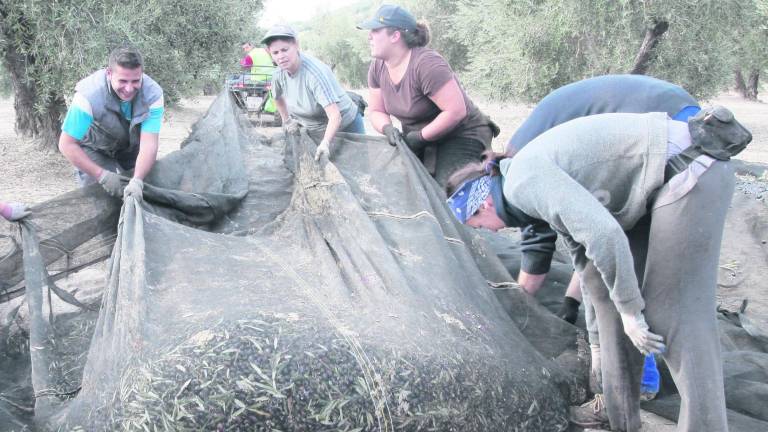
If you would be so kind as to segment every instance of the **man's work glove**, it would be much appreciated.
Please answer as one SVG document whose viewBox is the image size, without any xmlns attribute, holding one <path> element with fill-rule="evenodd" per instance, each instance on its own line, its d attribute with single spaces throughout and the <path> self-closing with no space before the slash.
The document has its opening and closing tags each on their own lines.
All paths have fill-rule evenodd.
<svg viewBox="0 0 768 432">
<path fill-rule="evenodd" d="M 318 146 L 316 150 L 315 157 L 315 161 L 319 161 L 324 155 L 328 159 L 330 152 L 329 142 L 327 140 L 323 139 Z"/>
<path fill-rule="evenodd" d="M 396 146 L 398 140 L 402 139 L 402 135 L 400 131 L 391 124 L 385 124 L 382 130 L 383 134 L 386 136 L 388 143 L 392 146 Z"/>
<path fill-rule="evenodd" d="M 118 198 L 122 198 L 123 194 L 124 187 L 122 183 L 119 175 L 114 172 L 108 170 L 104 170 L 98 180 L 98 183 L 111 195 Z"/>
<path fill-rule="evenodd" d="M 10 202 L 5 204 L 0 213 L 6 220 L 11 221 L 17 221 L 31 214 L 26 205 L 19 203 L 14 202 Z"/>
<path fill-rule="evenodd" d="M 410 131 L 405 135 L 404 139 L 409 148 L 415 153 L 419 153 L 430 143 L 424 139 L 420 131 Z"/>
<path fill-rule="evenodd" d="M 139 202 L 143 202 L 143 190 L 144 184 L 142 180 L 134 177 L 130 181 L 124 190 L 124 198 L 133 197 Z"/>
<path fill-rule="evenodd" d="M 659 354 L 664 352 L 666 348 L 663 342 L 663 337 L 649 331 L 649 327 L 642 312 L 634 314 L 620 314 L 625 333 L 630 339 L 635 346 L 643 355 L 654 354 Z"/>
<path fill-rule="evenodd" d="M 300 133 L 299 132 L 300 127 L 300 123 L 295 120 L 291 118 L 289 118 L 289 119 L 283 122 L 282 128 L 283 132 L 289 135 L 296 134 Z"/>
</svg>

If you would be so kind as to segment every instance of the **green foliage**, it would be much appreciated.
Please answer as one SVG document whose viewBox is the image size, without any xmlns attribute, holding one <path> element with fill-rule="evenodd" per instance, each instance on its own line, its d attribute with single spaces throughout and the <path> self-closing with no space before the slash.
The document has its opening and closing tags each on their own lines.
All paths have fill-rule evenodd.
<svg viewBox="0 0 768 432">
<path fill-rule="evenodd" d="M 413 14 L 417 20 L 426 20 L 430 28 L 431 40 L 429 46 L 438 52 L 444 57 L 455 72 L 463 72 L 468 66 L 468 48 L 455 34 L 453 30 L 453 17 L 459 6 L 459 2 L 455 0 L 405 0 L 399 3 Z"/>
<path fill-rule="evenodd" d="M 236 64 L 238 47 L 245 35 L 255 33 L 255 18 L 262 5 L 262 0 L 127 0 L 119 2 L 105 2 L 93 0 L 4 0 L 0 5 L 0 50 L 6 67 L 15 69 L 20 75 L 18 83 L 35 91 L 34 109 L 40 113 L 48 112 L 54 104 L 73 92 L 75 83 L 97 69 L 106 66 L 108 53 L 112 48 L 125 43 L 137 46 L 145 56 L 145 71 L 160 83 L 164 89 L 167 102 L 173 102 L 183 95 L 199 92 L 201 82 L 217 74 L 229 64 Z M 6 52 L 13 49 L 24 66 L 8 63 Z"/>
<path fill-rule="evenodd" d="M 708 97 L 721 90 L 730 75 L 731 61 L 728 35 L 733 25 L 743 19 L 743 11 L 735 1 L 697 0 L 677 0 L 655 1 L 620 0 L 608 2 L 600 0 L 478 0 L 461 3 L 453 20 L 453 27 L 460 41 L 470 48 L 470 65 L 465 81 L 487 96 L 496 99 L 517 98 L 530 101 L 538 100 L 553 89 L 568 83 L 591 76 L 609 73 L 626 73 L 631 69 L 649 24 L 655 20 L 665 20 L 671 26 L 658 45 L 649 74 L 680 84 L 697 97 Z"/>
<path fill-rule="evenodd" d="M 626 73 L 632 69 L 647 29 L 656 21 L 668 21 L 669 29 L 659 40 L 648 74 L 680 84 L 696 97 L 707 98 L 726 88 L 735 65 L 751 70 L 755 67 L 765 70 L 768 59 L 767 21 L 768 0 L 615 0 L 472 0 L 401 0 L 401 4 L 419 18 L 427 18 L 432 31 L 431 47 L 441 53 L 461 76 L 465 86 L 492 99 L 536 101 L 557 87 L 591 76 L 613 73 Z M 321 16 L 311 21 L 302 34 L 304 45 L 330 64 L 336 65 L 336 72 L 340 79 L 352 85 L 364 85 L 369 55 L 363 32 L 354 29 L 354 24 L 370 16 L 379 5 L 379 1 L 363 0 L 356 5 Z"/>
<path fill-rule="evenodd" d="M 671 25 L 658 46 L 649 74 L 681 84 L 697 97 L 709 97 L 724 88 L 735 65 L 747 70 L 765 71 L 768 66 L 768 0 L 618 0 L 608 2 L 601 0 L 405 0 L 400 3 L 418 18 L 427 18 L 433 34 L 430 46 L 440 52 L 461 76 L 464 86 L 496 100 L 521 99 L 535 102 L 553 89 L 582 78 L 607 73 L 624 73 L 631 69 L 649 23 L 664 19 Z M 35 89 L 34 109 L 41 114 L 73 92 L 75 82 L 103 65 L 111 48 L 126 42 L 138 46 L 145 55 L 146 72 L 161 83 L 169 103 L 184 95 L 198 92 L 203 83 L 220 82 L 227 70 L 237 69 L 240 42 L 261 33 L 254 25 L 263 0 L 130 0 L 106 3 L 93 0 L 4 0 L 0 5 L 0 49 L 6 67 L 10 68 L 5 50 L 12 47 L 23 61 L 20 83 Z M 379 0 L 362 0 L 355 4 L 320 15 L 299 26 L 301 46 L 331 66 L 340 80 L 351 87 L 365 87 L 370 55 L 366 32 L 356 29 L 356 24 L 370 17 L 380 4 Z M 0 92 L 8 87 L 8 75 L 0 73 Z"/>
<path fill-rule="evenodd" d="M 704 99 L 715 96 L 732 82 L 733 58 L 734 47 L 729 35 L 735 28 L 739 28 L 747 17 L 747 11 L 741 7 L 741 1 L 687 1 L 677 0 L 668 4 L 659 2 L 656 8 L 648 12 L 654 16 L 662 16 L 670 22 L 670 30 L 659 46 L 658 57 L 650 71 L 652 75 L 680 84 L 695 96 Z"/>
<path fill-rule="evenodd" d="M 367 86 L 367 73 L 371 58 L 367 38 L 367 32 L 357 29 L 356 25 L 366 18 L 368 14 L 366 8 L 357 5 L 352 7 L 325 13 L 317 16 L 305 25 L 299 36 L 302 49 L 312 53 L 331 67 L 339 80 L 349 86 L 355 88 Z"/>
<path fill-rule="evenodd" d="M 745 71 L 757 71 L 764 74 L 768 71 L 768 0 L 746 0 L 741 4 L 744 9 L 746 18 L 742 24 L 738 26 L 734 32 L 732 42 L 735 47 L 734 53 L 736 65 Z"/>
</svg>

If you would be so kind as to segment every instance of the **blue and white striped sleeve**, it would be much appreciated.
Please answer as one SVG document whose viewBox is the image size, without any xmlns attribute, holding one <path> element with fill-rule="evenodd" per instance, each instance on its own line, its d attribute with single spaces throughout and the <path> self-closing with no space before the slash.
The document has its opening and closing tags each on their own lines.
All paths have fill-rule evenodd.
<svg viewBox="0 0 768 432">
<path fill-rule="evenodd" d="M 330 70 L 325 71 L 312 62 L 307 62 L 307 69 L 314 82 L 312 86 L 312 93 L 316 100 L 323 108 L 333 103 L 339 103 L 340 99 L 337 95 L 335 90 L 337 85 L 335 76 L 333 74 Z"/>
</svg>

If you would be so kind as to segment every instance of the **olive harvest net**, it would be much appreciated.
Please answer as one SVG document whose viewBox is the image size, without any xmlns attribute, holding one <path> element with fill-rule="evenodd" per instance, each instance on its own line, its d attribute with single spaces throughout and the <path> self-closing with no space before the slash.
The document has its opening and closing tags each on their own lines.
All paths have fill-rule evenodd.
<svg viewBox="0 0 768 432">
<path fill-rule="evenodd" d="M 144 202 L 111 199 L 96 186 L 72 192 L 34 207 L 32 216 L 21 223 L 0 225 L 0 268 L 3 344 L 11 346 L 10 324 L 27 308 L 28 345 L 0 361 L 0 430 L 192 430 L 415 431 L 566 430 L 568 405 L 583 399 L 587 356 L 582 331 L 560 320 L 519 289 L 482 234 L 457 223 L 444 203 L 445 195 L 405 145 L 389 146 L 384 138 L 340 133 L 333 143 L 331 160 L 314 161 L 315 139 L 307 134 L 260 136 L 235 111 L 226 92 L 215 101 L 179 150 L 158 162 L 147 180 Z M 57 286 L 61 278 L 108 258 L 105 286 L 96 295 Z"/>
</svg>

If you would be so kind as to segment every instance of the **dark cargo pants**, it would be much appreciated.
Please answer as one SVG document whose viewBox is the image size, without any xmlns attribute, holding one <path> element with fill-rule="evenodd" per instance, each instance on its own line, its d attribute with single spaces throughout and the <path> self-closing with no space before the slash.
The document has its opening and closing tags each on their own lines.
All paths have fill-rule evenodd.
<svg viewBox="0 0 768 432">
<path fill-rule="evenodd" d="M 720 247 L 726 214 L 733 193 L 735 181 L 733 169 L 729 162 L 715 162 L 699 179 L 695 187 L 684 197 L 673 203 L 654 210 L 627 233 L 646 306 L 644 312 L 651 331 L 664 337 L 667 349 L 663 357 L 668 366 L 681 397 L 681 406 L 678 424 L 678 431 L 727 431 L 722 363 L 716 316 L 716 286 Z M 640 429 L 639 404 L 643 357 L 624 333 L 620 317 L 597 270 L 590 261 L 582 275 L 582 287 L 588 292 L 595 309 L 602 357 L 602 383 L 609 419 L 613 430 L 635 431 Z"/>
<path fill-rule="evenodd" d="M 417 155 L 427 169 L 433 176 L 439 185 L 444 188 L 449 177 L 459 169 L 472 162 L 480 162 L 484 151 L 490 148 L 493 135 L 490 127 L 483 127 L 481 135 L 483 136 L 482 140 L 461 137 L 440 139 L 433 145 L 425 149 L 422 153 Z"/>
</svg>

